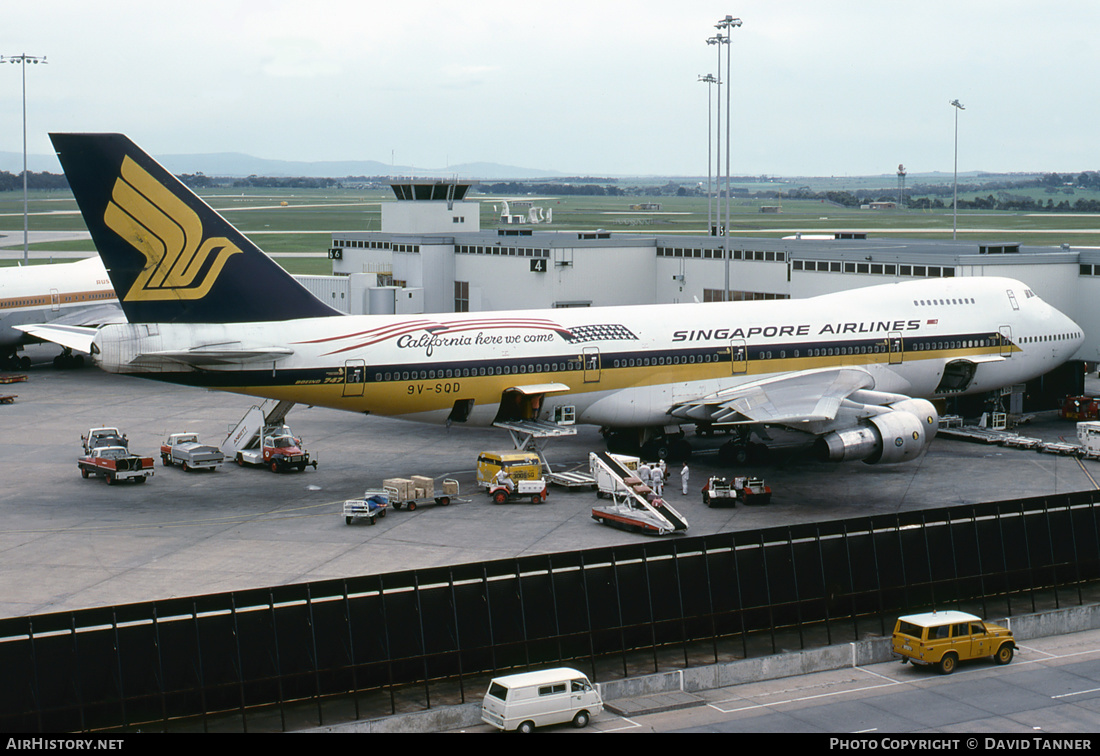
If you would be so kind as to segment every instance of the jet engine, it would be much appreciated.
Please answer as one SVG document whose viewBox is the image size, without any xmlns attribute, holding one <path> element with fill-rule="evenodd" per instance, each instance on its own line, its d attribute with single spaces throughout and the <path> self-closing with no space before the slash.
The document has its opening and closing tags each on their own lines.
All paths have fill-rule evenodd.
<svg viewBox="0 0 1100 756">
<path fill-rule="evenodd" d="M 829 433 L 818 440 L 815 447 L 820 458 L 830 461 L 848 461 L 861 460 L 868 464 L 908 462 L 918 456 L 932 440 L 938 427 L 939 415 L 931 402 L 923 399 L 907 399 L 887 406 L 882 413 L 865 418 L 855 427 Z"/>
</svg>

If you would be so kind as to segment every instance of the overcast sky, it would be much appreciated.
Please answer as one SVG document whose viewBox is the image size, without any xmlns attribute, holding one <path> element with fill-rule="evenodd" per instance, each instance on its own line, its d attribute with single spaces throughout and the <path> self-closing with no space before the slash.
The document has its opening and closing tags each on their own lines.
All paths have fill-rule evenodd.
<svg viewBox="0 0 1100 756">
<path fill-rule="evenodd" d="M 1100 1 L 1075 0 L 1041 3 L 1006 0 L 744 0 L 734 3 L 657 0 L 462 1 L 381 0 L 4 0 L 0 6 L 0 55 L 46 55 L 47 66 L 27 66 L 28 152 L 49 153 L 48 131 L 121 131 L 155 154 L 234 152 L 285 160 L 370 159 L 430 169 L 482 161 L 586 175 L 706 175 L 708 86 L 696 79 L 717 69 L 714 23 L 727 14 L 742 18 L 732 42 L 732 173 L 825 176 L 893 173 L 902 162 L 911 173 L 952 170 L 955 97 L 967 108 L 959 114 L 959 171 L 1097 171 L 1100 101 L 1095 82 L 1100 66 Z M 0 152 L 22 150 L 19 65 L 0 65 Z"/>
</svg>

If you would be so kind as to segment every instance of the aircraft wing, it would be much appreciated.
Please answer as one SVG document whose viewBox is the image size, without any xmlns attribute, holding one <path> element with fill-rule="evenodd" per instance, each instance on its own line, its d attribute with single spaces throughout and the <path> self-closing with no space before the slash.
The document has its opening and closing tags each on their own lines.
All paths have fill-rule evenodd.
<svg viewBox="0 0 1100 756">
<path fill-rule="evenodd" d="M 772 376 L 697 398 L 679 402 L 668 411 L 671 415 L 698 422 L 721 423 L 768 423 L 773 424 L 833 420 L 844 401 L 857 392 L 874 387 L 874 378 L 864 369 L 842 367 L 802 371 Z M 894 398 L 894 394 L 875 398 Z"/>
</svg>

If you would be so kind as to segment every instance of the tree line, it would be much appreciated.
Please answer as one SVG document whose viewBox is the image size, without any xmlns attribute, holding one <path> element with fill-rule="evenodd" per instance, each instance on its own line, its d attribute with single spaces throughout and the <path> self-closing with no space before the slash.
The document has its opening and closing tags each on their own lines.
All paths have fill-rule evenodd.
<svg viewBox="0 0 1100 756">
<path fill-rule="evenodd" d="M 47 172 L 37 173 L 28 170 L 27 175 L 27 189 L 68 189 L 68 183 L 64 176 Z M 23 185 L 23 173 L 14 174 L 6 171 L 0 171 L 0 191 L 22 191 Z"/>
</svg>

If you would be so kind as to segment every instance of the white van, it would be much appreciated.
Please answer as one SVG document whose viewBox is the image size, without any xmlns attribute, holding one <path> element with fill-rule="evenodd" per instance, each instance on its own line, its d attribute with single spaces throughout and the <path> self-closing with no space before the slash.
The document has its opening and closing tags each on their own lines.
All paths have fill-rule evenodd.
<svg viewBox="0 0 1100 756">
<path fill-rule="evenodd" d="M 602 711 L 603 703 L 599 693 L 584 674 L 572 668 L 557 668 L 548 670 L 516 674 L 495 678 L 491 681 L 482 706 L 482 721 L 503 730 L 516 730 L 520 732 L 532 732 L 535 727 L 572 721 L 575 727 L 585 727 L 592 717 Z"/>
</svg>

